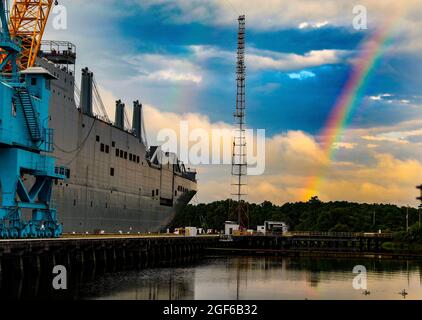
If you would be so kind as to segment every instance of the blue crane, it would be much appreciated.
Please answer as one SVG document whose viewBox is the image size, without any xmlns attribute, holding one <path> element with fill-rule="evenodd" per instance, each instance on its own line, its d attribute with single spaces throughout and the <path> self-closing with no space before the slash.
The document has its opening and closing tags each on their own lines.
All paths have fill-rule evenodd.
<svg viewBox="0 0 422 320">
<path fill-rule="evenodd" d="M 1 21 L 0 40 L 0 54 L 3 58 L 0 67 L 0 196 L 0 238 L 6 239 L 29 238 L 44 238 L 61 237 L 63 229 L 57 218 L 57 212 L 51 201 L 53 184 L 56 180 L 64 180 L 69 173 L 68 169 L 61 167 L 56 167 L 55 160 L 51 155 L 53 148 L 53 131 L 49 127 L 49 114 L 50 82 L 56 78 L 43 68 L 33 67 L 20 71 L 17 65 L 17 58 L 21 50 L 21 46 L 17 38 L 11 38 L 6 15 L 6 6 L 4 0 L 0 0 L 0 17 Z"/>
</svg>

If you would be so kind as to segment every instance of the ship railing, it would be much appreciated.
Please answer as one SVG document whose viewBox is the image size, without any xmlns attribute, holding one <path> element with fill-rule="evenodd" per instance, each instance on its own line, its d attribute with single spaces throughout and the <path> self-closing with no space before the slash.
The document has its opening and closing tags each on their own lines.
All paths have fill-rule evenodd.
<svg viewBox="0 0 422 320">
<path fill-rule="evenodd" d="M 95 113 L 94 116 L 98 119 L 109 124 L 112 124 L 112 122 L 108 117 L 101 115 Z"/>
<path fill-rule="evenodd" d="M 57 56 L 67 57 L 75 59 L 76 57 L 76 46 L 70 42 L 66 41 L 46 40 L 42 40 L 41 43 L 40 55 L 48 55 L 52 57 Z"/>
</svg>

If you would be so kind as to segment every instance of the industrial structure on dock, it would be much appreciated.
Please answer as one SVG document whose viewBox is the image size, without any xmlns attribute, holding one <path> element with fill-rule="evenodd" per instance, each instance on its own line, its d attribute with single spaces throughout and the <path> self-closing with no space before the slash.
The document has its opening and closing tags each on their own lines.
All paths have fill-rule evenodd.
<svg viewBox="0 0 422 320">
<path fill-rule="evenodd" d="M 244 199 L 247 194 L 247 185 L 246 181 L 247 171 L 247 149 L 245 125 L 246 125 L 246 77 L 245 54 L 245 44 L 246 23 L 245 14 L 238 17 L 238 43 L 237 54 L 236 77 L 237 90 L 236 99 L 236 107 L 234 115 L 236 128 L 235 129 L 235 135 L 233 138 L 233 144 L 232 167 L 231 173 L 233 178 L 232 186 L 234 190 L 232 194 L 236 203 L 234 210 L 240 230 L 246 230 L 248 226 L 248 213 L 247 204 Z"/>
</svg>

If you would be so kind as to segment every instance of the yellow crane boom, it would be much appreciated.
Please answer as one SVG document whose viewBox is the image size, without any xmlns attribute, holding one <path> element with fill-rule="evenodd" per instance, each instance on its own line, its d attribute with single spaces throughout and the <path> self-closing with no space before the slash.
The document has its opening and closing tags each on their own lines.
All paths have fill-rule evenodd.
<svg viewBox="0 0 422 320">
<path fill-rule="evenodd" d="M 18 58 L 18 67 L 21 69 L 25 69 L 34 65 L 37 56 L 40 49 L 42 37 L 45 29 L 52 6 L 54 2 L 53 0 L 14 0 L 10 13 L 9 24 L 10 33 L 12 38 L 20 38 L 22 42 L 22 50 Z"/>
</svg>

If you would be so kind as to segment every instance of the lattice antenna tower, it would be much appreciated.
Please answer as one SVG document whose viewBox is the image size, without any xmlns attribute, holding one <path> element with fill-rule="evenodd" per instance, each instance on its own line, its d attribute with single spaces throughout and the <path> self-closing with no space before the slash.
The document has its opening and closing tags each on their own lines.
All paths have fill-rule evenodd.
<svg viewBox="0 0 422 320">
<path fill-rule="evenodd" d="M 246 180 L 247 171 L 246 144 L 245 119 L 246 103 L 246 94 L 245 96 L 246 80 L 245 51 L 245 16 L 243 15 L 238 18 L 239 25 L 238 36 L 237 63 L 236 76 L 237 86 L 236 109 L 234 115 L 236 128 L 235 131 L 233 144 L 232 167 L 232 173 L 233 181 L 232 186 L 234 190 L 232 195 L 237 202 L 235 209 L 237 215 L 237 219 L 241 229 L 245 229 L 248 225 L 247 205 L 243 198 L 247 195 L 246 190 L 247 185 Z"/>
</svg>

